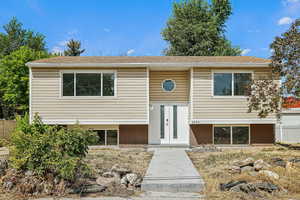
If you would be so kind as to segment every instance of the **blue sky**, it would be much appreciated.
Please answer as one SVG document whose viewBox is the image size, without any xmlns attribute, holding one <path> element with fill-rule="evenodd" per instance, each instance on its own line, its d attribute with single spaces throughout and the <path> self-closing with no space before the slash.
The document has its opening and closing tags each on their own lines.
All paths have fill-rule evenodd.
<svg viewBox="0 0 300 200">
<path fill-rule="evenodd" d="M 71 38 L 81 40 L 82 44 L 86 51 L 83 55 L 99 56 L 103 55 L 107 56 L 125 54 L 135 56 L 152 56 L 161 55 L 163 50 L 167 45 L 163 40 L 160 34 L 162 29 L 165 25 L 168 18 L 171 14 L 172 4 L 173 0 L 65 0 L 10 0 L 2 3 L 0 9 L 0 25 L 1 27 L 5 24 L 15 15 L 24 25 L 24 27 L 40 32 L 46 36 L 47 48 L 51 51 L 60 51 L 64 49 L 65 42 Z M 227 37 L 236 45 L 243 49 L 243 55 L 266 57 L 270 56 L 269 44 L 273 41 L 274 37 L 282 33 L 287 30 L 292 20 L 300 17 L 300 0 L 231 0 L 233 8 L 233 14 L 230 18 L 227 24 Z"/>
</svg>

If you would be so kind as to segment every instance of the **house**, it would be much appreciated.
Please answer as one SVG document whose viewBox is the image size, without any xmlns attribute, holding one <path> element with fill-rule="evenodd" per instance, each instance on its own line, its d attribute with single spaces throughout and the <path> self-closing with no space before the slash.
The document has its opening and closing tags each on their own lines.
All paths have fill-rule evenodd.
<svg viewBox="0 0 300 200">
<path fill-rule="evenodd" d="M 190 145 L 195 146 L 205 144 L 228 145 L 269 144 L 275 142 L 275 133 L 276 115 L 263 119 L 258 118 L 256 113 L 247 113 L 247 87 L 252 79 L 268 79 L 272 73 L 269 67 L 270 60 L 260 58 L 243 56 L 223 57 L 172 57 L 167 56 L 129 57 L 122 56 L 116 57 L 55 57 L 26 63 L 30 69 L 30 115 L 31 121 L 35 113 L 39 113 L 44 123 L 71 126 L 78 123 L 83 127 L 97 131 L 102 145 L 135 144 Z"/>
<path fill-rule="evenodd" d="M 279 121 L 276 127 L 276 140 L 277 142 L 286 143 L 300 143 L 300 99 L 295 98 L 291 97 L 285 98 L 285 102 L 283 106 L 284 108 L 281 113 Z"/>
</svg>

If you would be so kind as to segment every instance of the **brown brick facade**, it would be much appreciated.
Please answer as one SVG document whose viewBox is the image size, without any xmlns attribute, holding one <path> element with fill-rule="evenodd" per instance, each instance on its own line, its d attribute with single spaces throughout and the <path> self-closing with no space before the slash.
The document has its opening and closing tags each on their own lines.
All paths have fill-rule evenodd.
<svg viewBox="0 0 300 200">
<path fill-rule="evenodd" d="M 273 124 L 253 124 L 250 126 L 251 134 L 250 138 L 251 144 L 269 144 L 274 143 L 275 139 L 274 126 Z"/>
<path fill-rule="evenodd" d="M 190 128 L 190 142 L 192 146 L 194 146 L 206 144 L 211 144 L 213 143 L 212 138 L 213 138 L 212 135 L 213 131 L 212 130 L 213 125 L 209 124 L 206 124 L 202 125 L 191 125 Z"/>
<path fill-rule="evenodd" d="M 148 144 L 148 125 L 120 125 L 119 128 L 119 143 L 120 145 L 125 144 Z"/>
</svg>

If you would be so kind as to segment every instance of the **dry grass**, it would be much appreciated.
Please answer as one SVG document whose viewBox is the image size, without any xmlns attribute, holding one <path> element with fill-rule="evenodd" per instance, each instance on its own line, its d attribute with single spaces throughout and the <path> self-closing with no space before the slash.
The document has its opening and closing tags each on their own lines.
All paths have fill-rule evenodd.
<svg viewBox="0 0 300 200">
<path fill-rule="evenodd" d="M 280 178 L 279 180 L 272 180 L 267 177 L 261 176 L 252 176 L 248 173 L 236 174 L 231 174 L 226 170 L 226 166 L 231 165 L 234 160 L 242 160 L 252 156 L 255 159 L 262 159 L 267 162 L 271 163 L 271 158 L 281 158 L 285 160 L 297 157 L 300 158 L 300 151 L 287 150 L 286 148 L 274 146 L 275 147 L 261 148 L 253 148 L 234 150 L 224 150 L 221 152 L 210 152 L 206 153 L 198 152 L 190 152 L 188 153 L 194 164 L 204 179 L 206 184 L 206 187 L 204 192 L 207 199 L 215 199 L 230 200 L 241 199 L 246 200 L 255 199 L 255 198 L 246 194 L 243 194 L 231 192 L 223 192 L 219 190 L 219 183 L 226 183 L 232 180 L 245 180 L 249 182 L 267 181 L 278 185 L 281 189 L 285 189 L 286 191 L 282 190 L 273 194 L 263 194 L 267 199 L 278 200 L 293 200 L 300 199 L 300 166 L 294 166 L 292 169 L 288 170 L 282 167 L 273 167 L 271 170 L 279 174 Z"/>
<path fill-rule="evenodd" d="M 109 171 L 112 167 L 113 165 L 117 164 L 121 167 L 130 169 L 132 172 L 137 173 L 143 176 L 144 176 L 148 167 L 150 161 L 152 157 L 152 153 L 150 153 L 143 149 L 99 149 L 97 150 L 90 150 L 86 160 L 92 167 L 104 172 Z"/>
</svg>

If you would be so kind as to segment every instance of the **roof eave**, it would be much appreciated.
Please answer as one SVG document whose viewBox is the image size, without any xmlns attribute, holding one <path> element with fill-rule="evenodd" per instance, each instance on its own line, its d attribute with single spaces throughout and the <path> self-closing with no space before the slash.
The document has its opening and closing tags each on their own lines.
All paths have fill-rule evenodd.
<svg viewBox="0 0 300 200">
<path fill-rule="evenodd" d="M 183 62 L 173 63 L 42 63 L 30 62 L 25 64 L 27 65 L 27 66 L 32 68 L 33 67 L 49 68 L 47 67 L 55 68 L 59 68 L 63 67 L 67 68 L 78 67 L 131 67 L 268 67 L 270 63 L 269 62 L 261 63 L 248 63 L 226 62 L 189 62 L 181 63 Z"/>
</svg>

